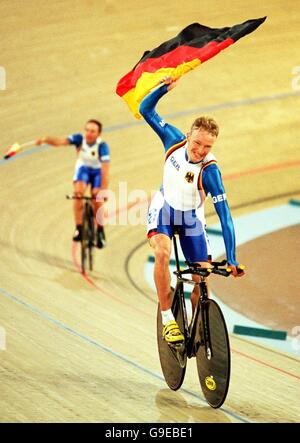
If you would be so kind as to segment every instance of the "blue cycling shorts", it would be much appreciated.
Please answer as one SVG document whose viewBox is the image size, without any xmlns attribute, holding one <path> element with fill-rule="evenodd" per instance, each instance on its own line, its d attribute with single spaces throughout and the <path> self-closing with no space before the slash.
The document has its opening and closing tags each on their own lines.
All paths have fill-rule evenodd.
<svg viewBox="0 0 300 443">
<path fill-rule="evenodd" d="M 169 206 L 161 193 L 157 193 L 151 203 L 148 215 L 148 224 L 147 235 L 149 239 L 154 235 L 162 233 L 166 235 L 171 239 L 176 231 L 179 235 L 179 237 L 181 248 L 186 260 L 191 263 L 200 262 L 208 262 L 211 258 L 211 252 L 209 242 L 203 221 L 198 218 L 196 210 L 184 211 L 176 210 Z"/>
<path fill-rule="evenodd" d="M 102 169 L 98 168 L 97 169 L 86 166 L 81 166 L 78 168 L 76 168 L 75 173 L 73 179 L 75 181 L 83 181 L 88 185 L 90 184 L 92 189 L 101 187 L 102 177 L 101 170 Z"/>
</svg>

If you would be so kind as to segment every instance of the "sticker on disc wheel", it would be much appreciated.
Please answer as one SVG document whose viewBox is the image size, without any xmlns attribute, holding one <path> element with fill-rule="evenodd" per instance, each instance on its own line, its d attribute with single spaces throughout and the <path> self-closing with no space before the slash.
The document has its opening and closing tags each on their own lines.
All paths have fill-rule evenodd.
<svg viewBox="0 0 300 443">
<path fill-rule="evenodd" d="M 207 376 L 205 379 L 205 383 L 207 388 L 212 391 L 215 390 L 217 386 L 215 381 L 213 377 L 214 376 Z"/>
</svg>

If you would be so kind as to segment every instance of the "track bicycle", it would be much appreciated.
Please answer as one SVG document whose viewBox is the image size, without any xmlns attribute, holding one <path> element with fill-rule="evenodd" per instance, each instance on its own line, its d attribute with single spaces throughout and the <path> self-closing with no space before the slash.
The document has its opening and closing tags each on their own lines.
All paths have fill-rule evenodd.
<svg viewBox="0 0 300 443">
<path fill-rule="evenodd" d="M 93 269 L 93 250 L 95 246 L 95 231 L 94 212 L 92 204 L 92 200 L 96 200 L 94 197 L 84 196 L 67 195 L 65 198 L 75 200 L 73 199 L 84 200 L 85 202 L 83 212 L 82 230 L 81 249 L 81 265 L 82 273 L 85 274 L 87 265 L 87 256 L 89 263 L 89 270 L 92 271 Z"/>
<path fill-rule="evenodd" d="M 159 355 L 162 371 L 167 384 L 173 390 L 179 389 L 183 382 L 186 370 L 187 358 L 196 357 L 198 376 L 202 391 L 209 405 L 214 408 L 218 408 L 224 403 L 228 390 L 230 378 L 230 344 L 224 316 L 218 304 L 208 297 L 208 291 L 206 279 L 212 273 L 226 277 L 230 276 L 232 269 L 221 266 L 226 265 L 226 260 L 211 263 L 212 268 L 203 268 L 196 264 L 187 263 L 188 268 L 184 270 L 180 269 L 176 239 L 173 235 L 173 239 L 176 267 L 175 274 L 177 278 L 176 286 L 172 294 L 172 311 L 181 331 L 186 339 L 180 344 L 167 343 L 162 336 L 163 328 L 160 307 L 158 305 L 157 320 L 157 335 Z M 184 293 L 184 284 L 199 285 L 200 295 L 189 325 L 188 321 Z M 201 278 L 198 283 L 186 277 L 188 275 L 196 275 Z"/>
</svg>

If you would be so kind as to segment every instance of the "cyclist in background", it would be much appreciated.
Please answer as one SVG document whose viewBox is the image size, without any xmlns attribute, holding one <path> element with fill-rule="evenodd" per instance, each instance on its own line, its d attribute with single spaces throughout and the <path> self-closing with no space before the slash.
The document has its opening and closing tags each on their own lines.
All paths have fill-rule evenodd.
<svg viewBox="0 0 300 443">
<path fill-rule="evenodd" d="M 74 190 L 74 195 L 78 197 L 84 196 L 86 189 L 90 184 L 92 197 L 94 197 L 93 203 L 95 215 L 107 198 L 107 190 L 109 174 L 110 154 L 108 144 L 101 139 L 102 125 L 98 120 L 90 119 L 85 125 L 84 130 L 84 134 L 78 133 L 71 135 L 66 138 L 62 138 L 49 136 L 45 136 L 36 140 L 36 145 L 48 144 L 56 147 L 70 145 L 74 145 L 77 152 L 77 158 L 73 180 Z M 74 199 L 74 205 L 75 231 L 73 237 L 73 241 L 81 241 L 82 233 L 83 201 L 79 199 Z M 97 247 L 102 249 L 106 244 L 106 240 L 103 226 L 99 222 L 95 216 L 95 221 L 97 226 Z"/>
</svg>

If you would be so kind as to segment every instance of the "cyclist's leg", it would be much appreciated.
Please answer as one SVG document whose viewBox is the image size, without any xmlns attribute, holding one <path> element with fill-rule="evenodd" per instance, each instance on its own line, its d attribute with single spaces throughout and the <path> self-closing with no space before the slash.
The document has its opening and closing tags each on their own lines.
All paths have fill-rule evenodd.
<svg viewBox="0 0 300 443">
<path fill-rule="evenodd" d="M 204 250 L 206 247 L 207 255 L 207 260 L 206 257 L 205 255 L 205 261 L 195 261 L 202 267 L 207 268 L 211 267 L 211 264 L 212 258 L 210 245 L 208 237 L 206 230 L 206 226 L 205 226 L 203 231 L 204 237 L 202 237 L 198 240 L 199 242 L 199 248 L 201 248 L 201 242 Z M 193 312 L 198 302 L 198 301 L 200 294 L 200 290 L 198 285 L 195 285 L 191 295 L 191 300 Z M 199 283 L 201 277 L 197 276 L 192 276 L 192 278 L 195 282 Z M 208 278 L 207 276 L 206 281 L 208 284 Z M 209 289 L 208 286 L 207 289 Z"/>
<path fill-rule="evenodd" d="M 83 205 L 83 200 L 74 199 L 74 215 L 76 227 L 78 225 L 82 225 Z M 77 197 L 83 197 L 85 193 L 87 186 L 87 184 L 83 181 L 74 181 L 74 195 Z"/>
<path fill-rule="evenodd" d="M 99 199 L 99 192 L 101 192 L 101 188 L 93 188 L 92 191 L 92 196 L 96 199 L 93 202 L 94 220 L 96 228 L 97 246 L 97 247 L 101 249 L 102 248 L 106 245 L 106 238 L 104 230 L 104 208 L 103 201 L 97 201 L 97 195 Z"/>
<path fill-rule="evenodd" d="M 93 205 L 95 226 L 97 226 L 97 248 L 103 248 L 106 244 L 106 240 L 104 230 L 104 208 L 103 203 L 104 205 L 103 196 L 104 198 L 103 192 L 101 189 L 101 184 L 102 180 L 101 169 L 98 169 L 93 171 L 91 183 L 91 189 L 92 195 L 95 199 L 93 201 Z"/>
<path fill-rule="evenodd" d="M 89 183 L 89 179 L 88 168 L 85 166 L 76 167 L 73 179 L 74 195 L 78 197 L 83 197 L 85 193 L 87 187 Z M 76 225 L 82 225 L 83 205 L 83 200 L 79 200 L 75 199 L 74 202 L 74 216 Z"/>
<path fill-rule="evenodd" d="M 165 234 L 161 234 L 157 233 L 157 234 L 151 236 L 150 240 L 150 245 L 153 249 L 154 254 L 155 258 L 154 269 L 154 279 L 159 300 L 160 304 L 161 311 L 166 311 L 171 308 L 170 291 L 170 284 L 171 280 L 169 268 L 169 262 L 171 251 L 171 239 Z"/>
<path fill-rule="evenodd" d="M 96 217 L 96 215 L 98 211 L 103 205 L 103 201 L 101 198 L 101 177 L 102 177 L 101 173 L 101 169 L 94 169 L 91 175 L 91 192 L 93 199 L 94 197 L 93 203 L 93 207 L 95 219 L 95 226 L 103 226 L 103 222 L 100 220 L 104 217 L 103 216 L 99 217 L 100 216 Z"/>
<path fill-rule="evenodd" d="M 162 333 L 163 338 L 169 343 L 180 343 L 184 341 L 184 337 L 181 332 L 172 312 L 171 307 L 171 280 L 169 268 L 169 262 L 172 244 L 171 241 L 173 234 L 173 226 L 170 214 L 170 208 L 166 204 L 161 193 L 157 193 L 154 197 L 149 208 L 148 221 L 148 236 L 150 244 L 153 249 L 155 257 L 154 270 L 154 279 L 157 291 L 161 311 L 163 328 Z"/>
<path fill-rule="evenodd" d="M 192 308 L 192 312 L 194 312 L 195 308 L 197 305 L 200 294 L 200 290 L 198 285 L 195 285 L 191 294 L 191 300 Z M 211 267 L 209 263 L 210 262 L 206 262 L 203 261 L 199 262 L 195 262 L 197 263 L 202 267 Z M 192 277 L 193 281 L 197 282 L 198 284 L 200 281 L 200 277 L 196 275 L 193 275 Z"/>
<path fill-rule="evenodd" d="M 153 249 L 155 258 L 154 269 L 154 279 L 160 304 L 161 310 L 164 311 L 171 309 L 170 294 L 170 281 L 169 262 L 171 251 L 172 228 L 170 217 L 166 208 L 165 207 L 165 201 L 161 192 L 157 192 L 151 202 L 148 214 L 147 235 L 150 245 Z"/>
<path fill-rule="evenodd" d="M 155 283 L 160 306 L 163 327 L 162 334 L 163 339 L 169 343 L 178 344 L 184 342 L 184 337 L 174 317 L 171 307 L 171 293 L 170 288 L 171 284 L 171 280 L 169 268 L 169 262 L 172 244 L 171 239 L 167 234 L 159 233 L 153 234 L 149 240 L 155 256 L 154 271 L 154 279 Z"/>
<path fill-rule="evenodd" d="M 74 195 L 78 197 L 83 197 L 87 188 L 89 180 L 86 167 L 80 166 L 81 167 L 76 167 L 75 172 L 73 179 Z M 75 224 L 76 226 L 74 235 L 73 240 L 77 241 L 81 241 L 82 222 L 83 212 L 83 200 L 74 199 L 73 209 L 74 213 Z"/>
<path fill-rule="evenodd" d="M 196 263 L 203 267 L 209 268 L 211 266 L 209 262 L 211 260 L 210 249 L 206 232 L 202 221 L 197 216 L 196 211 L 187 211 L 179 237 L 182 250 L 187 261 L 191 263 Z M 200 293 L 199 285 L 195 285 L 191 295 L 192 308 L 193 312 L 197 304 Z M 192 279 L 199 284 L 200 277 L 193 274 Z"/>
<path fill-rule="evenodd" d="M 99 198 L 99 192 L 101 191 L 100 187 L 95 187 L 91 189 L 92 198 L 93 197 L 94 198 L 93 202 L 93 206 L 94 216 L 95 226 L 103 226 L 103 220 L 102 222 L 103 217 L 102 213 L 103 201 L 100 201 Z M 101 217 L 99 217 L 99 212 L 101 212 Z M 96 217 L 96 215 L 98 212 L 98 217 Z M 98 199 L 97 201 L 97 197 L 98 195 Z"/>
</svg>

